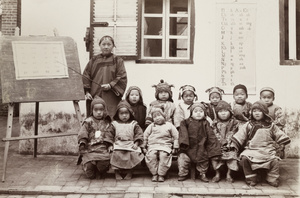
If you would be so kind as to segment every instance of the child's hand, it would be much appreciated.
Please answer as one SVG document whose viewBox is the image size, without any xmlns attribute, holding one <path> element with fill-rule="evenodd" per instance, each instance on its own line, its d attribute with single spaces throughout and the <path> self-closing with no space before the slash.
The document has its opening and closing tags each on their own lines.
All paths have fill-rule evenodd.
<svg viewBox="0 0 300 198">
<path fill-rule="evenodd" d="M 113 146 L 112 145 L 108 147 L 108 151 L 109 153 L 113 152 Z"/>
<path fill-rule="evenodd" d="M 135 143 L 132 147 L 132 149 L 137 150 L 138 148 L 138 147 Z"/>
<path fill-rule="evenodd" d="M 147 152 L 148 152 L 146 148 L 143 148 L 142 150 L 145 155 Z"/>
<path fill-rule="evenodd" d="M 177 154 L 179 149 L 177 148 L 175 148 L 172 150 L 172 154 Z"/>
<path fill-rule="evenodd" d="M 150 120 L 146 120 L 145 122 L 145 126 L 146 124 L 147 126 L 151 124 L 152 122 Z"/>
</svg>

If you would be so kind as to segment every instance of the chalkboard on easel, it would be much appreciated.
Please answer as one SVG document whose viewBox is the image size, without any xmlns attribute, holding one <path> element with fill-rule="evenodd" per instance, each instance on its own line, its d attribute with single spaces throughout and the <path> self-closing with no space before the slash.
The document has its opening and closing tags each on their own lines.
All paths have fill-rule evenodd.
<svg viewBox="0 0 300 198">
<path fill-rule="evenodd" d="M 20 36 L 12 37 L 1 37 L 1 57 L 0 61 L 1 67 L 1 75 L 2 95 L 3 103 L 24 102 L 39 102 L 62 101 L 84 100 L 84 96 L 82 78 L 78 73 L 81 73 L 76 43 L 69 37 L 60 37 L 30 36 L 26 37 Z"/>
</svg>

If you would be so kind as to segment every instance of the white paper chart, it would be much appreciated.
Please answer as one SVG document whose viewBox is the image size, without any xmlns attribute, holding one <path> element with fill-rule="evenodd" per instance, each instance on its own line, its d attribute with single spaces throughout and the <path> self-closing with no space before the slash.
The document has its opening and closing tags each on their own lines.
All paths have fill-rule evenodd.
<svg viewBox="0 0 300 198">
<path fill-rule="evenodd" d="M 63 42 L 49 41 L 12 41 L 12 44 L 14 61 L 16 77 L 17 80 L 30 79 L 38 79 L 61 78 L 67 78 L 69 77 Z"/>
<path fill-rule="evenodd" d="M 233 86 L 237 84 L 243 84 L 247 85 L 249 93 L 255 93 L 255 69 L 256 65 L 255 50 L 255 43 L 256 11 L 256 4 L 252 3 L 218 3 L 216 7 L 216 75 L 217 85 L 225 90 L 226 93 L 232 93 Z"/>
</svg>

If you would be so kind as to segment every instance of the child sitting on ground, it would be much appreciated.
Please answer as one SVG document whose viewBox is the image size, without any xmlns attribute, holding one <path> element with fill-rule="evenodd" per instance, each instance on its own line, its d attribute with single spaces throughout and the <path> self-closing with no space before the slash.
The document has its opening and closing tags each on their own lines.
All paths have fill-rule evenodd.
<svg viewBox="0 0 300 198">
<path fill-rule="evenodd" d="M 181 92 L 179 95 L 179 101 L 182 97 L 183 101 L 184 102 L 180 102 L 176 108 L 175 110 L 174 117 L 174 125 L 178 130 L 181 122 L 182 121 L 190 117 L 190 109 L 189 109 L 194 102 L 194 100 L 197 100 L 197 96 L 195 92 L 196 91 L 194 87 L 190 85 L 185 85 L 180 88 Z"/>
<path fill-rule="evenodd" d="M 219 101 L 222 100 L 222 95 L 224 94 L 224 90 L 218 87 L 212 87 L 208 89 L 205 91 L 209 93 L 209 99 L 210 103 L 206 103 L 206 109 L 207 119 L 212 126 L 213 122 L 214 121 L 215 121 L 217 117 L 216 114 L 215 109 L 218 104 Z"/>
<path fill-rule="evenodd" d="M 191 162 L 196 163 L 196 168 L 200 173 L 200 178 L 204 183 L 209 181 L 206 176 L 206 173 L 209 167 L 209 159 L 213 160 L 217 160 L 221 155 L 221 148 L 220 144 L 213 131 L 209 123 L 206 119 L 205 113 L 206 109 L 202 103 L 194 103 L 190 109 L 191 113 L 189 118 L 181 122 L 180 128 L 179 139 L 179 146 L 180 150 L 178 158 L 178 164 L 179 174 L 178 181 L 182 181 L 186 179 L 189 172 Z"/>
<path fill-rule="evenodd" d="M 132 86 L 128 88 L 128 89 L 125 96 L 125 100 L 130 104 L 132 109 L 134 113 L 135 120 L 137 121 L 139 125 L 143 130 L 144 131 L 146 127 L 145 126 L 145 121 L 147 109 L 146 105 L 143 102 L 142 92 L 140 88 L 136 86 Z"/>
<path fill-rule="evenodd" d="M 145 154 L 145 160 L 148 167 L 152 175 L 152 181 L 155 182 L 157 181 L 162 182 L 164 181 L 164 178 L 172 163 L 172 154 L 176 154 L 178 149 L 178 132 L 176 128 L 169 122 L 165 122 L 165 115 L 161 108 L 153 108 L 151 113 L 154 122 L 149 125 L 146 129 L 144 133 L 144 144 L 145 146 L 143 150 Z"/>
<path fill-rule="evenodd" d="M 173 125 L 173 119 L 174 113 L 176 108 L 174 103 L 173 103 L 171 87 L 175 87 L 173 85 L 169 85 L 166 81 L 165 83 L 162 79 L 158 85 L 154 85 L 156 91 L 155 92 L 155 96 L 156 100 L 150 103 L 146 119 L 146 126 L 147 126 L 153 122 L 151 115 L 152 108 L 162 108 L 166 116 L 166 121 L 172 123 Z"/>
<path fill-rule="evenodd" d="M 220 169 L 219 169 L 222 165 L 226 165 L 227 167 L 226 181 L 232 183 L 233 181 L 231 174 L 232 171 L 238 171 L 239 167 L 238 168 L 237 152 L 233 150 L 230 150 L 231 137 L 238 131 L 238 123 L 234 117 L 233 118 L 233 113 L 230 104 L 224 101 L 220 101 L 216 107 L 217 121 L 213 126 L 214 131 L 220 143 L 222 154 L 221 159 L 218 161 L 213 161 L 213 163 L 217 163 L 213 166 L 216 167 L 216 176 L 212 179 L 214 180 L 211 181 L 216 182 L 220 181 Z"/>
<path fill-rule="evenodd" d="M 249 119 L 250 115 L 250 112 L 252 104 L 245 100 L 248 98 L 248 94 L 246 86 L 241 84 L 239 84 L 235 86 L 233 90 L 233 95 L 234 101 L 231 106 L 234 114 L 234 117 L 238 120 L 239 124 L 239 126 L 241 126 L 246 123 Z"/>
<path fill-rule="evenodd" d="M 132 179 L 132 169 L 143 160 L 144 156 L 139 146 L 143 144 L 143 132 L 141 128 L 138 124 L 134 119 L 133 112 L 129 104 L 124 99 L 118 104 L 116 114 L 113 116 L 114 120 L 112 123 L 115 131 L 115 135 L 114 150 L 111 157 L 111 162 L 112 167 L 115 171 L 115 179 L 119 180 L 123 179 L 122 175 L 126 174 L 125 175 L 124 179 Z"/>
<path fill-rule="evenodd" d="M 262 101 L 258 101 L 253 104 L 251 111 L 251 116 L 250 121 L 241 127 L 237 133 L 233 135 L 232 140 L 232 147 L 240 151 L 243 150 L 239 157 L 241 158 L 240 163 L 244 172 L 247 184 L 254 187 L 257 183 L 257 172 L 259 169 L 263 169 L 267 170 L 266 180 L 271 186 L 278 187 L 279 183 L 279 162 L 280 158 L 275 155 L 276 153 L 274 145 L 275 142 L 279 144 L 284 146 L 290 143 L 290 138 L 274 124 L 268 114 L 269 112 L 267 107 Z"/>
<path fill-rule="evenodd" d="M 107 112 L 106 108 L 106 104 L 103 99 L 99 97 L 95 97 L 91 104 L 91 113 L 90 117 L 86 118 L 79 132 L 78 137 L 79 150 L 80 154 L 79 165 L 82 161 L 83 170 L 88 178 L 92 179 L 96 177 L 98 171 L 100 173 L 100 177 L 104 175 L 109 168 L 112 149 L 113 147 L 114 135 L 111 124 L 111 119 Z"/>
</svg>

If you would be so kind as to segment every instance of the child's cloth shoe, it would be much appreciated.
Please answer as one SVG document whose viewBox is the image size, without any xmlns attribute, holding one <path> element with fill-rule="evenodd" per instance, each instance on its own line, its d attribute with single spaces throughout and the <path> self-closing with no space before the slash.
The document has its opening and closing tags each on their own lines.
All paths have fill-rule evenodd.
<svg viewBox="0 0 300 198">
<path fill-rule="evenodd" d="M 278 181 L 270 182 L 267 181 L 268 184 L 274 187 L 278 187 L 279 186 L 279 182 Z"/>
<path fill-rule="evenodd" d="M 187 176 L 179 176 L 178 179 L 178 181 L 183 181 L 187 179 Z"/>
<path fill-rule="evenodd" d="M 220 177 L 216 176 L 212 178 L 212 182 L 216 183 L 220 181 Z"/>
<path fill-rule="evenodd" d="M 208 181 L 209 183 L 209 181 L 205 174 L 201 174 L 203 175 L 200 175 L 200 180 L 207 183 Z"/>
<path fill-rule="evenodd" d="M 115 179 L 118 180 L 122 180 L 123 178 L 120 173 L 120 172 L 116 170 L 115 173 Z"/>
<path fill-rule="evenodd" d="M 125 180 L 129 180 L 132 179 L 132 172 L 130 172 L 132 171 L 128 172 L 124 178 Z"/>
<path fill-rule="evenodd" d="M 234 181 L 231 177 L 227 177 L 226 180 L 226 182 L 231 183 L 235 182 Z"/>
<path fill-rule="evenodd" d="M 158 176 L 158 182 L 164 182 L 164 176 Z"/>
<path fill-rule="evenodd" d="M 153 175 L 151 181 L 153 182 L 157 182 L 158 180 L 158 175 Z"/>
</svg>

